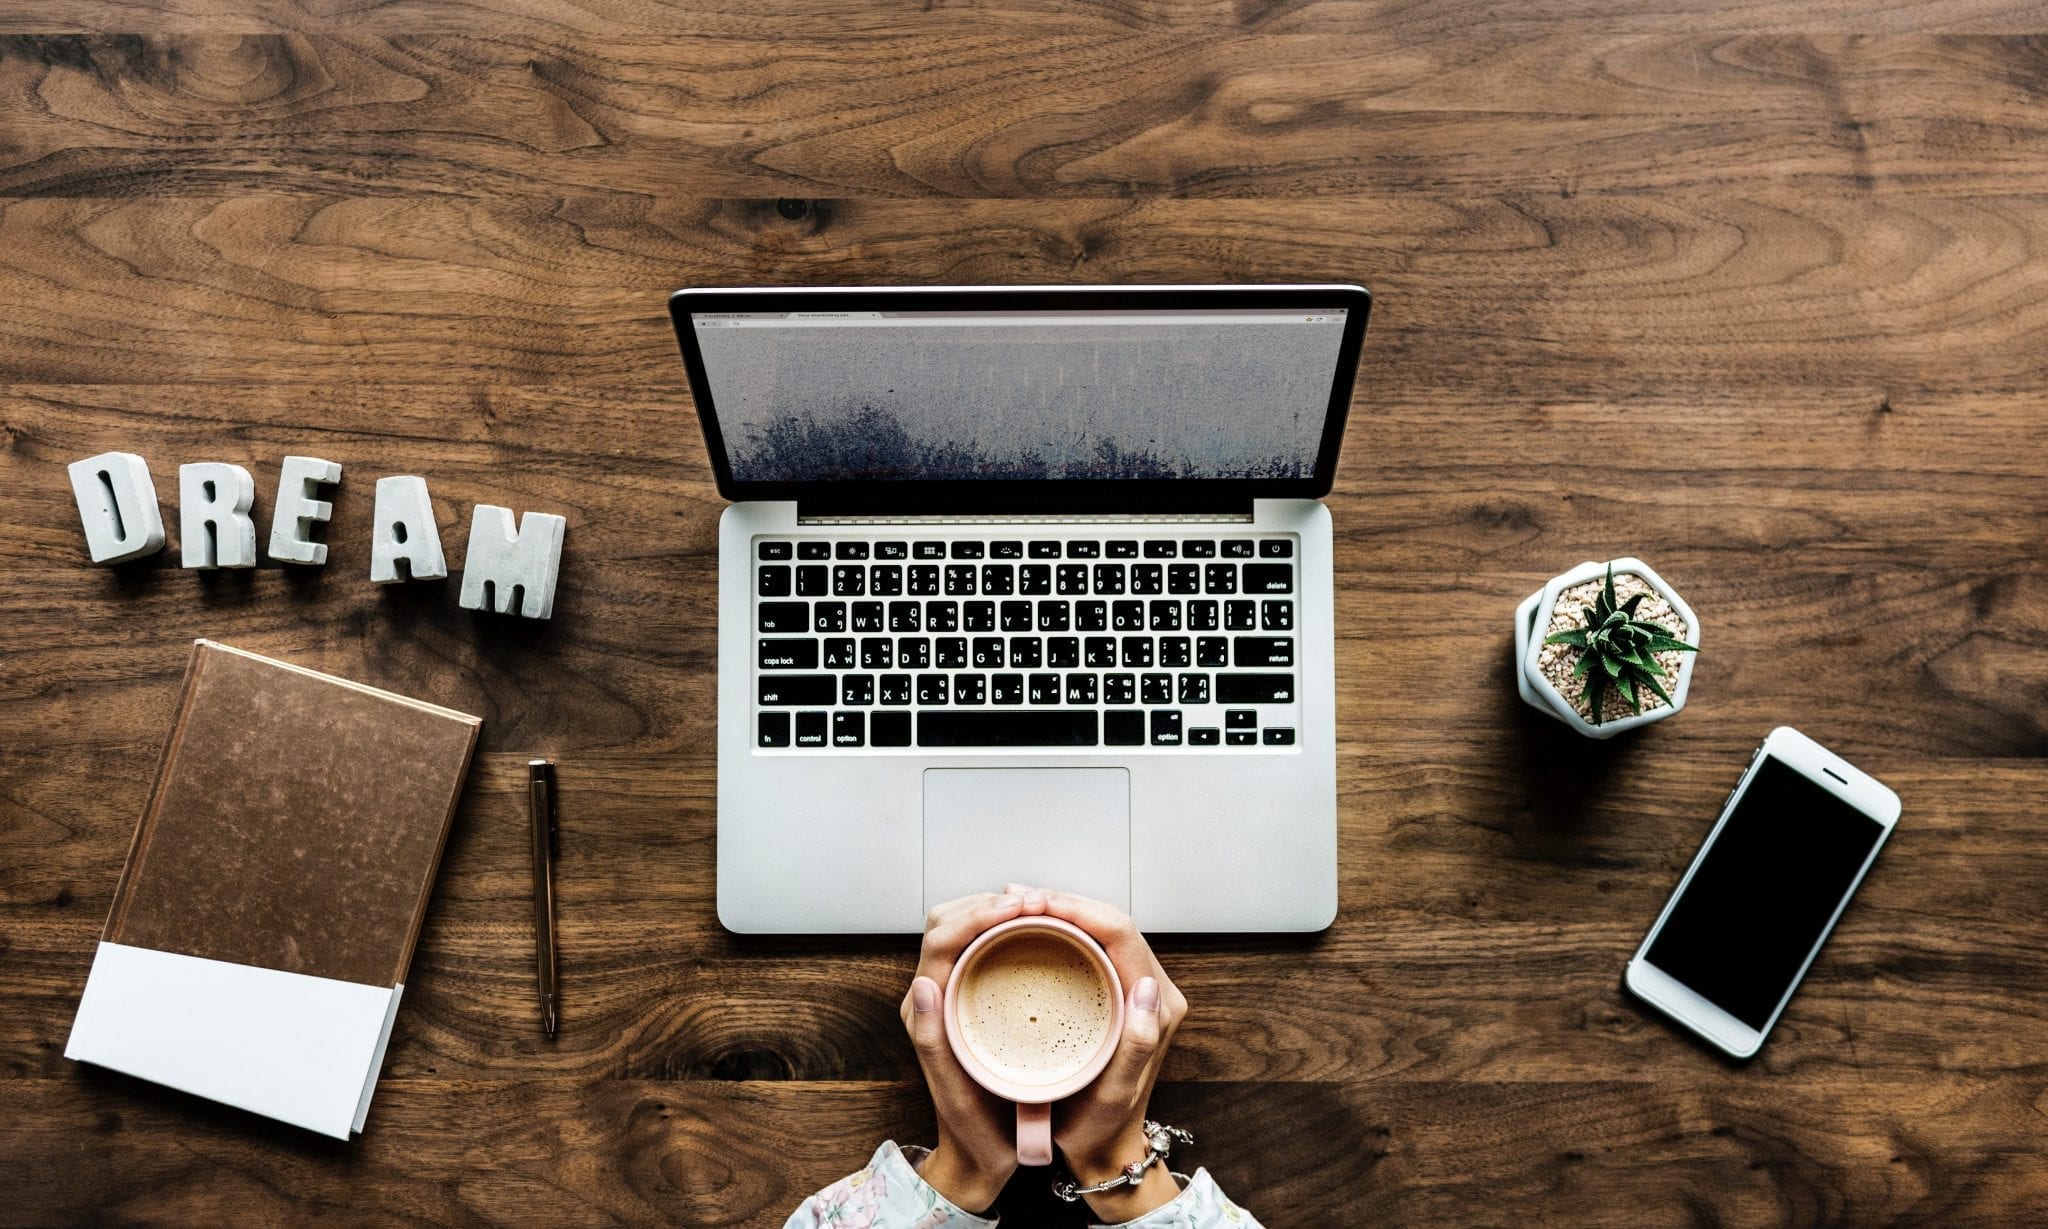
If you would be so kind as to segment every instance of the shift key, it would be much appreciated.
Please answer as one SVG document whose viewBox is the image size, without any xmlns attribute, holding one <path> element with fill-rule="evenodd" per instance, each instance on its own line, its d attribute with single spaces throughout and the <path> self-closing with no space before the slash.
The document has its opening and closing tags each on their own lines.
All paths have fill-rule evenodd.
<svg viewBox="0 0 2048 1229">
<path fill-rule="evenodd" d="M 810 675 L 776 675 L 759 677 L 759 703 L 763 706 L 831 706 L 837 698 L 837 684 L 834 676 L 827 674 Z"/>
<path fill-rule="evenodd" d="M 1233 674 L 1217 674 L 1215 681 L 1216 702 L 1223 704 L 1291 703 L 1294 699 L 1295 679 L 1292 674 L 1241 673 Z"/>
</svg>

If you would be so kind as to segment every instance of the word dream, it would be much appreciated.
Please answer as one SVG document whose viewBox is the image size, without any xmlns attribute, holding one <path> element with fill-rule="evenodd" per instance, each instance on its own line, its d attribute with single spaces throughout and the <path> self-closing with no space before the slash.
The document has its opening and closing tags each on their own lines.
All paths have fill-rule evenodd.
<svg viewBox="0 0 2048 1229">
<path fill-rule="evenodd" d="M 481 504 L 474 507 L 459 603 L 464 608 L 547 620 L 551 615 L 566 524 L 563 516 L 529 511 L 516 524 L 511 509 Z M 165 548 L 165 535 L 154 484 L 142 456 L 110 451 L 69 465 L 68 470 L 92 561 L 110 565 L 153 554 Z M 248 568 L 257 564 L 253 477 L 245 468 L 232 464 L 209 462 L 180 465 L 181 563 L 187 569 Z M 380 584 L 445 578 L 448 573 L 425 479 L 415 476 L 392 476 L 377 480 L 370 579 Z M 314 525 L 330 520 L 334 504 L 317 498 L 321 487 L 340 483 L 342 466 L 315 457 L 285 456 L 271 524 L 267 553 L 274 561 L 309 566 L 325 565 L 328 546 L 311 540 Z"/>
</svg>

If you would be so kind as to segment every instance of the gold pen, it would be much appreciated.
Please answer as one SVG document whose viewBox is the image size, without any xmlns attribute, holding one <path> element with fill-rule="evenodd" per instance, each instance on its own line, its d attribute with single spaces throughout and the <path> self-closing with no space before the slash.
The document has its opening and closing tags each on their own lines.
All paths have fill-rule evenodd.
<svg viewBox="0 0 2048 1229">
<path fill-rule="evenodd" d="M 552 1040 L 557 1033 L 557 959 L 553 899 L 553 864 L 559 839 L 554 765 L 547 759 L 529 760 L 529 799 L 538 983 L 543 1032 Z"/>
</svg>

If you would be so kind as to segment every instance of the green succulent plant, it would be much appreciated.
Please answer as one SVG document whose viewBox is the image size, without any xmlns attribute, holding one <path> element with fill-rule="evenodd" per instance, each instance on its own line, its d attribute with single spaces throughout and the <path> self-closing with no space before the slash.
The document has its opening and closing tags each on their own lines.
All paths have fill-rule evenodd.
<svg viewBox="0 0 2048 1229">
<path fill-rule="evenodd" d="M 1604 703 L 1611 694 L 1621 694 L 1635 714 L 1643 711 L 1637 689 L 1642 688 L 1662 699 L 1667 706 L 1674 703 L 1660 682 L 1666 670 L 1654 655 L 1662 651 L 1697 652 L 1697 646 L 1683 643 L 1661 624 L 1635 618 L 1635 612 L 1647 593 L 1637 594 L 1618 604 L 1611 562 L 1602 588 L 1592 605 L 1586 606 L 1584 625 L 1548 635 L 1543 643 L 1569 645 L 1583 650 L 1572 677 L 1587 677 L 1586 696 L 1592 721 L 1601 724 Z"/>
</svg>

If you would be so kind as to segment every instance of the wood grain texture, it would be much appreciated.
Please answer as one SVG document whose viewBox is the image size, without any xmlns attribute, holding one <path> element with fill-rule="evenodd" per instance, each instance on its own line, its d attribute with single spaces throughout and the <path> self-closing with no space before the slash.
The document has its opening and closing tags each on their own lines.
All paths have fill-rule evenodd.
<svg viewBox="0 0 2048 1229">
<path fill-rule="evenodd" d="M 915 958 L 909 940 L 741 939 L 716 924 L 712 722 L 717 512 L 661 297 L 687 283 L 1361 280 L 1378 295 L 1336 493 L 1341 918 L 1322 936 L 1161 940 L 1194 1011 L 1168 1061 L 1156 1108 L 1199 1133 L 1193 1156 L 1271 1225 L 2020 1226 L 2048 1208 L 2048 542 L 2048 9 L 2000 0 L 1466 4 L 1278 0 L 668 3 L 663 0 L 53 0 L 0 13 L 0 981 L 0 1223 L 770 1225 L 885 1139 L 929 1141 L 931 1118 L 894 1010 Z M 63 1042 L 194 637 L 208 636 L 484 714 L 486 726 L 364 1139 L 347 1148 L 61 1059 Z M 1728 1066 L 1627 1000 L 1618 975 L 1756 738 L 1781 721 L 1804 727 L 1899 789 L 1907 819 L 1761 1057 Z M 1507 640 L 1514 603 L 1571 563 L 1633 551 L 1652 559 L 1708 621 L 1690 708 L 1616 745 L 1587 745 L 1514 702 Z M 162 559 L 111 569 L 88 565 L 63 466 L 114 446 L 146 455 L 165 494 L 183 461 L 248 465 L 265 514 L 286 452 L 343 463 L 327 568 L 195 576 Z M 560 513 L 570 522 L 555 620 L 537 628 L 458 610 L 453 587 L 368 584 L 370 487 L 397 472 L 427 476 L 453 570 L 476 502 Z M 562 766 L 563 1035 L 547 1045 L 534 1027 L 521 761 L 537 753 Z M 1005 1197 L 1009 1225 L 1073 1224 L 1021 1180 Z"/>
</svg>

